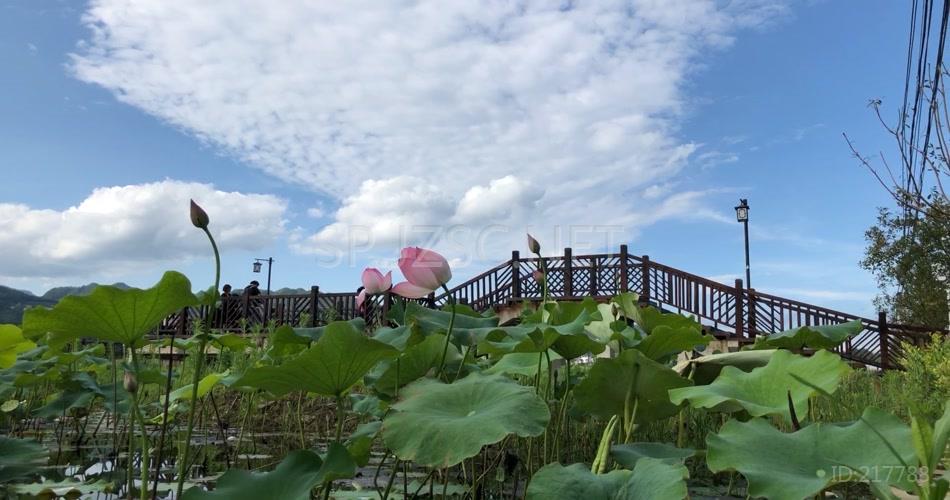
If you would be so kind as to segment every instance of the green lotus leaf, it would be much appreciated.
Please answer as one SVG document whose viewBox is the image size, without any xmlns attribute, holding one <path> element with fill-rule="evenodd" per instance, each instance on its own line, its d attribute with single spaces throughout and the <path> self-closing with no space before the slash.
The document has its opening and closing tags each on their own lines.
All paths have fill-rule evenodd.
<svg viewBox="0 0 950 500">
<path fill-rule="evenodd" d="M 277 396 L 300 390 L 328 396 L 341 396 L 381 360 L 396 356 L 398 352 L 395 348 L 367 337 L 353 327 L 350 323 L 340 321 L 329 324 L 319 341 L 298 356 L 278 366 L 264 366 L 249 369 L 241 378 L 234 382 L 234 386 L 244 386 L 264 389 Z"/>
<path fill-rule="evenodd" d="M 20 328 L 14 325 L 6 324 L 0 324 L 0 369 L 5 369 L 11 367 L 16 362 L 16 358 L 18 354 L 29 351 L 36 348 L 36 344 L 24 337 Z"/>
<path fill-rule="evenodd" d="M 191 284 L 185 276 L 173 271 L 166 272 L 154 287 L 143 290 L 134 288 L 125 290 L 110 286 L 99 286 L 88 296 L 67 296 L 51 309 L 40 307 L 29 309 L 23 315 L 23 333 L 30 338 L 37 338 L 50 333 L 49 345 L 58 347 L 74 339 L 85 337 L 95 338 L 99 340 L 116 342 L 131 346 L 142 340 L 145 335 L 155 329 L 165 318 L 187 306 L 195 304 L 198 300 L 191 291 Z"/>
<path fill-rule="evenodd" d="M 817 349 L 833 349 L 850 337 L 858 334 L 865 328 L 859 319 L 835 325 L 804 326 L 769 335 L 764 342 L 766 348 L 779 348 L 797 350 L 804 348 Z"/>
<path fill-rule="evenodd" d="M 442 355 L 445 340 L 445 336 L 441 334 L 432 334 L 421 342 L 408 348 L 395 360 L 384 360 L 366 377 L 367 383 L 372 385 L 380 394 L 393 395 L 396 391 L 398 379 L 398 387 L 402 387 L 426 375 L 433 368 L 437 366 Z M 452 360 L 460 357 L 454 345 L 450 345 L 446 360 Z"/>
<path fill-rule="evenodd" d="M 456 315 L 453 325 L 452 341 L 458 345 L 474 345 L 493 331 L 499 329 L 497 317 L 489 317 L 478 315 L 467 306 L 456 306 Z M 406 308 L 406 325 L 416 332 L 420 333 L 424 336 L 439 334 L 445 335 L 448 331 L 448 326 L 452 316 L 451 309 L 441 310 L 427 308 L 415 302 L 408 302 Z"/>
<path fill-rule="evenodd" d="M 114 483 L 100 479 L 92 482 L 82 482 L 71 479 L 65 479 L 61 481 L 56 481 L 48 480 L 40 483 L 24 484 L 15 484 L 11 485 L 11 489 L 17 493 L 25 495 L 29 495 L 41 498 L 81 498 L 81 495 L 94 495 L 102 493 L 115 493 L 116 489 Z"/>
<path fill-rule="evenodd" d="M 382 327 L 376 330 L 372 337 L 376 340 L 391 345 L 400 351 L 404 351 L 408 347 L 416 344 L 422 341 L 424 336 L 419 330 L 415 330 L 405 325 L 393 328 L 389 327 Z"/>
<path fill-rule="evenodd" d="M 229 376 L 230 370 L 219 373 L 211 373 L 203 377 L 198 383 L 197 397 L 200 399 L 207 395 L 211 390 L 225 378 Z M 169 395 L 169 401 L 186 400 L 191 400 L 194 384 L 188 384 L 172 391 Z"/>
<path fill-rule="evenodd" d="M 563 325 L 559 327 L 536 325 L 516 325 L 518 326 L 507 327 L 503 330 L 497 329 L 490 332 L 478 345 L 479 352 L 495 355 L 502 355 L 510 353 L 538 353 L 552 348 L 555 343 L 561 336 L 559 329 L 570 330 L 572 325 Z"/>
<path fill-rule="evenodd" d="M 928 462 L 932 468 L 936 468 L 936 465 L 942 460 L 948 444 L 950 440 L 950 400 L 945 403 L 945 409 L 943 414 L 934 425 L 931 452 Z"/>
<path fill-rule="evenodd" d="M 694 455 L 696 450 L 683 448 L 678 448 L 671 444 L 650 442 L 635 443 L 616 445 L 612 446 L 610 450 L 611 457 L 620 464 L 626 468 L 633 469 L 638 461 L 644 458 L 650 458 L 657 459 L 665 463 L 674 464 L 683 464 L 685 459 Z"/>
<path fill-rule="evenodd" d="M 496 374 L 519 375 L 531 377 L 535 377 L 538 372 L 539 362 L 540 355 L 540 367 L 542 373 L 547 373 L 548 361 L 547 362 L 548 355 L 552 361 L 561 358 L 558 354 L 549 349 L 547 357 L 540 353 L 516 353 L 506 354 L 493 365 L 482 372 L 488 375 Z"/>
<path fill-rule="evenodd" d="M 539 469 L 532 478 L 525 497 L 531 500 L 573 500 L 582 498 L 587 500 L 681 500 L 687 496 L 687 486 L 685 480 L 688 476 L 688 470 L 681 464 L 668 464 L 656 459 L 644 458 L 639 461 L 633 470 L 616 470 L 603 474 L 594 474 L 583 464 L 575 464 L 565 467 L 558 463 L 549 464 Z"/>
<path fill-rule="evenodd" d="M 696 385 L 705 385 L 714 381 L 719 376 L 724 366 L 733 366 L 745 372 L 751 371 L 755 368 L 762 367 L 768 364 L 775 352 L 774 348 L 769 350 L 758 350 L 711 354 L 705 355 L 678 363 L 673 369 L 680 374 L 693 380 Z"/>
<path fill-rule="evenodd" d="M 381 399 L 374 395 L 357 393 L 351 393 L 349 396 L 351 403 L 351 407 L 354 412 L 360 415 L 377 418 L 381 418 L 385 413 L 388 408 L 388 404 L 384 403 Z"/>
<path fill-rule="evenodd" d="M 609 326 L 614 320 L 612 313 L 612 306 L 609 304 L 597 304 L 597 309 L 596 313 L 591 315 L 592 319 L 586 328 L 589 334 L 596 338 L 600 343 L 606 344 L 611 341 L 615 331 Z"/>
<path fill-rule="evenodd" d="M 520 385 L 503 376 L 474 374 L 448 385 L 433 379 L 424 379 L 411 384 L 400 391 L 401 400 L 391 406 L 394 412 L 384 419 L 382 433 L 385 443 L 401 460 L 413 460 L 418 466 L 449 467 L 477 454 L 483 446 L 499 442 L 511 433 L 521 437 L 537 436 L 543 433 L 550 417 L 547 404 L 536 395 L 533 388 Z"/>
<path fill-rule="evenodd" d="M 708 448 L 707 463 L 711 471 L 737 470 L 749 481 L 749 496 L 781 500 L 811 497 L 829 486 L 839 482 L 860 481 L 862 477 L 880 486 L 887 484 L 908 490 L 912 487 L 912 480 L 916 465 L 910 429 L 897 418 L 876 409 L 868 408 L 860 420 L 849 424 L 814 423 L 792 433 L 784 433 L 772 427 L 764 419 L 753 419 L 747 422 L 729 420 L 717 434 L 709 434 L 706 440 Z"/>
<path fill-rule="evenodd" d="M 543 352 L 548 349 L 553 350 L 563 357 L 571 359 L 590 352 L 599 353 L 606 347 L 594 337 L 586 332 L 585 326 L 592 320 L 587 308 L 567 309 L 557 307 L 558 314 L 553 314 L 548 317 L 548 323 L 537 323 L 530 319 L 519 325 L 497 328 L 487 334 L 483 341 L 478 344 L 478 351 L 494 355 L 513 353 L 532 353 Z M 536 313 L 535 320 L 541 317 Z"/>
<path fill-rule="evenodd" d="M 136 374 L 137 381 L 140 387 L 147 384 L 163 386 L 167 383 L 167 373 L 163 372 L 156 368 L 141 368 Z"/>
<path fill-rule="evenodd" d="M 666 326 L 674 329 L 683 328 L 692 328 L 701 331 L 702 327 L 694 318 L 672 313 L 665 313 L 651 306 L 644 307 L 634 307 L 630 312 L 632 315 L 628 317 L 634 320 L 636 324 L 648 334 L 652 334 L 655 329 L 660 326 Z"/>
<path fill-rule="evenodd" d="M 273 333 L 268 336 L 268 342 L 267 357 L 270 359 L 280 359 L 298 354 L 307 348 L 313 342 L 309 338 L 297 335 L 292 327 L 286 325 L 282 325 L 276 329 Z"/>
<path fill-rule="evenodd" d="M 681 463 L 671 464 L 659 459 L 646 457 L 637 461 L 630 477 L 618 493 L 617 498 L 627 500 L 681 500 L 687 497 L 688 493 L 686 480 L 689 476 L 688 469 Z"/>
<path fill-rule="evenodd" d="M 319 341 L 326 331 L 328 325 L 316 327 L 297 327 L 291 328 L 294 334 L 299 337 L 307 339 L 312 342 Z M 349 324 L 356 330 L 361 332 L 365 330 L 366 323 L 362 317 L 357 317 L 346 321 Z"/>
<path fill-rule="evenodd" d="M 670 368 L 651 360 L 638 350 L 624 350 L 617 358 L 598 358 L 591 368 L 588 374 L 573 390 L 578 409 L 602 418 L 623 414 L 628 396 L 637 402 L 636 423 L 644 424 L 674 415 L 678 410 L 677 404 L 671 403 L 667 393 L 672 389 L 690 386 L 692 382 L 681 377 Z"/>
<path fill-rule="evenodd" d="M 679 404 L 687 400 L 694 408 L 705 408 L 728 412 L 746 410 L 751 416 L 780 415 L 790 423 L 789 396 L 793 403 L 797 417 L 801 420 L 807 415 L 808 398 L 819 392 L 816 387 L 827 393 L 833 393 L 843 375 L 850 371 L 849 366 L 836 354 L 823 350 L 810 357 L 803 357 L 784 350 L 775 352 L 766 366 L 746 372 L 732 366 L 725 366 L 716 380 L 712 384 L 671 390 L 668 396 L 673 403 Z"/>
<path fill-rule="evenodd" d="M 128 410 L 128 393 L 122 386 L 122 382 L 100 386 L 96 380 L 95 375 L 88 372 L 74 372 L 66 375 L 59 383 L 63 390 L 45 405 L 35 410 L 34 415 L 45 418 L 54 418 L 77 408 L 88 408 L 98 398 L 102 398 L 106 409 L 111 412 L 121 413 Z"/>
<path fill-rule="evenodd" d="M 635 319 L 637 316 L 640 308 L 639 303 L 639 295 L 633 292 L 625 292 L 614 296 L 611 300 L 611 304 L 616 305 L 620 314 L 629 319 Z"/>
<path fill-rule="evenodd" d="M 638 343 L 634 348 L 642 352 L 651 359 L 658 361 L 663 361 L 674 355 L 687 350 L 692 350 L 699 346 L 706 346 L 713 340 L 712 336 L 704 335 L 701 330 L 690 326 L 680 326 L 672 327 L 665 324 L 661 324 L 652 329 L 651 333 Z"/>
<path fill-rule="evenodd" d="M 614 350 L 618 352 L 617 343 L 626 348 L 635 347 L 641 340 L 642 335 L 639 330 L 629 325 L 626 319 L 615 320 L 613 316 L 612 308 L 616 307 L 611 304 L 599 304 L 597 307 L 597 313 L 591 316 L 593 319 L 586 327 L 587 332 L 600 343 L 613 346 Z"/>
<path fill-rule="evenodd" d="M 261 473 L 253 473 L 238 469 L 231 469 L 221 476 L 213 491 L 205 491 L 198 487 L 189 488 L 182 497 L 183 500 L 254 500 L 266 498 L 289 500 L 309 500 L 311 491 L 316 486 L 335 479 L 352 477 L 356 470 L 356 465 L 343 445 L 332 442 L 326 457 L 322 459 L 318 454 L 308 450 L 299 450 L 289 453 L 273 471 Z"/>
<path fill-rule="evenodd" d="M 359 467 L 365 467 L 369 461 L 372 449 L 372 445 L 381 428 L 382 422 L 378 420 L 360 424 L 354 432 L 349 437 L 345 443 L 348 452 Z"/>
<path fill-rule="evenodd" d="M 225 334 L 214 334 L 210 335 L 211 342 L 221 347 L 222 348 L 237 352 L 243 352 L 245 349 L 252 348 L 254 344 L 251 339 L 234 333 L 227 333 Z"/>
<path fill-rule="evenodd" d="M 40 444 L 31 440 L 13 438 L 5 436 L 0 436 L 0 483 L 7 482 L 30 474 L 46 464 L 48 459 L 48 450 Z"/>
<path fill-rule="evenodd" d="M 523 326 L 537 325 L 538 328 L 555 327 L 559 335 L 550 348 L 566 359 L 573 359 L 588 354 L 598 354 L 605 349 L 605 342 L 600 342 L 598 338 L 589 333 L 586 328 L 598 313 L 596 303 L 589 296 L 580 302 L 550 302 L 524 320 Z"/>
</svg>

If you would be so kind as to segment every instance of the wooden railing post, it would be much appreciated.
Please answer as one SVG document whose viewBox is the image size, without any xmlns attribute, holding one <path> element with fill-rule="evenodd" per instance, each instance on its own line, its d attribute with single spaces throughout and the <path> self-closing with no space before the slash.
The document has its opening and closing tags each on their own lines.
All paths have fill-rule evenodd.
<svg viewBox="0 0 950 500">
<path fill-rule="evenodd" d="M 180 313 L 180 321 L 178 331 L 179 335 L 181 339 L 185 339 L 188 335 L 187 336 L 188 320 L 188 308 L 184 307 Z M 170 347 L 174 348 L 174 344 Z M 169 352 L 173 352 L 173 350 Z"/>
<path fill-rule="evenodd" d="M 628 248 L 626 244 L 620 244 L 620 280 L 619 289 L 622 294 L 628 291 Z"/>
<path fill-rule="evenodd" d="M 244 322 L 249 322 L 250 300 L 249 294 L 245 292 L 241 295 L 242 305 L 242 318 L 246 321 Z"/>
<path fill-rule="evenodd" d="M 744 302 L 744 296 L 743 283 L 742 279 L 735 279 L 735 286 L 736 293 L 735 304 L 735 335 L 740 339 L 745 335 L 744 326 L 744 314 L 743 310 Z"/>
<path fill-rule="evenodd" d="M 564 280 L 564 295 L 567 297 L 573 297 L 573 270 L 572 249 L 567 246 L 564 250 L 563 278 Z"/>
<path fill-rule="evenodd" d="M 651 283 L 650 274 L 650 259 L 648 255 L 644 255 L 641 257 L 642 275 L 642 283 L 640 293 L 640 302 L 648 303 L 650 299 L 650 287 Z"/>
<path fill-rule="evenodd" d="M 755 291 L 754 287 L 747 290 L 748 301 L 746 306 L 748 318 L 746 324 L 749 338 L 754 338 L 758 334 L 758 330 L 756 320 Z"/>
<path fill-rule="evenodd" d="M 317 323 L 318 312 L 319 286 L 312 286 L 310 292 L 310 296 L 309 313 L 310 317 L 309 324 L 310 327 L 315 327 Z"/>
<path fill-rule="evenodd" d="M 380 325 L 383 326 L 388 325 L 387 317 L 392 303 L 392 296 L 390 290 L 386 290 L 383 295 L 382 305 L 382 309 L 380 321 Z"/>
<path fill-rule="evenodd" d="M 512 274 L 512 297 L 516 299 L 521 299 L 521 284 L 520 261 L 520 252 L 514 249 L 510 262 Z"/>
<path fill-rule="evenodd" d="M 887 322 L 887 316 L 885 311 L 880 311 L 878 315 L 879 331 L 879 350 L 881 361 L 881 369 L 887 369 L 890 365 L 888 341 L 889 334 L 889 330 Z"/>
<path fill-rule="evenodd" d="M 591 263 L 590 271 L 589 290 L 589 295 L 596 298 L 598 290 L 598 279 L 599 269 L 598 262 L 596 257 L 593 257 L 590 259 Z"/>
</svg>

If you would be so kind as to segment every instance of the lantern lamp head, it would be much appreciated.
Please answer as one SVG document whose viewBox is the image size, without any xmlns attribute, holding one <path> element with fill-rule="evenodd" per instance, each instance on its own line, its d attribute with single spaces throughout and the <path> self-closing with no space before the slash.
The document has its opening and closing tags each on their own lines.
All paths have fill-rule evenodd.
<svg viewBox="0 0 950 500">
<path fill-rule="evenodd" d="M 749 207 L 747 199 L 740 199 L 739 205 L 735 207 L 737 219 L 738 222 L 747 222 L 749 214 Z"/>
</svg>

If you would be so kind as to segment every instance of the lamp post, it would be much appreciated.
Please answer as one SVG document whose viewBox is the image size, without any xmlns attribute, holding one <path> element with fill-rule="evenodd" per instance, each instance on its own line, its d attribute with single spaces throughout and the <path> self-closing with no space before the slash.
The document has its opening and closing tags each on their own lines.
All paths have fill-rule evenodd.
<svg viewBox="0 0 950 500">
<path fill-rule="evenodd" d="M 942 283 L 946 291 L 946 298 L 948 310 L 948 318 L 947 329 L 950 330 L 950 274 L 949 270 L 939 263 L 932 265 L 935 277 L 940 283 Z"/>
<path fill-rule="evenodd" d="M 744 229 L 745 251 L 745 261 L 746 287 L 751 288 L 750 266 L 749 247 L 749 233 L 748 229 L 749 205 L 747 199 L 740 199 L 739 204 L 735 207 L 737 219 L 737 221 L 743 223 Z"/>
<path fill-rule="evenodd" d="M 271 294 L 271 270 L 273 262 L 273 257 L 269 257 L 265 259 L 263 258 L 255 258 L 253 264 L 253 273 L 261 273 L 262 263 L 266 262 L 268 266 L 267 277 L 267 285 L 266 294 L 269 295 Z"/>
</svg>

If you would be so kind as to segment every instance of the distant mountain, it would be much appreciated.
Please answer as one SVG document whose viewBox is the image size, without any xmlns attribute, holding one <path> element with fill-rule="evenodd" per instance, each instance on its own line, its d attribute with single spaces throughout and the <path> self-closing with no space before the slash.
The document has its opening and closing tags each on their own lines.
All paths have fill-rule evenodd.
<svg viewBox="0 0 950 500">
<path fill-rule="evenodd" d="M 64 297 L 71 295 L 88 295 L 98 286 L 96 282 L 81 286 L 71 286 L 57 287 L 49 290 L 41 296 L 37 296 L 30 292 L 11 288 L 0 285 L 0 324 L 4 323 L 21 324 L 23 311 L 28 307 L 39 306 L 51 307 Z M 112 285 L 124 289 L 131 288 L 126 284 L 121 282 Z"/>
<path fill-rule="evenodd" d="M 49 290 L 43 294 L 42 298 L 47 300 L 58 301 L 67 296 L 72 295 L 89 295 L 99 284 L 95 282 L 80 286 L 70 286 L 56 287 Z M 128 289 L 132 287 L 122 282 L 118 282 L 111 285 L 121 289 Z"/>
<path fill-rule="evenodd" d="M 272 291 L 273 294 L 280 295 L 292 295 L 309 294 L 311 290 L 302 288 L 289 288 L 285 287 L 277 290 Z M 261 293 L 264 293 L 263 289 Z"/>
<path fill-rule="evenodd" d="M 45 306 L 55 305 L 55 301 L 36 296 L 32 293 L 3 286 L 0 286 L 0 323 L 21 324 L 23 310 L 29 307 L 40 305 Z"/>
</svg>

